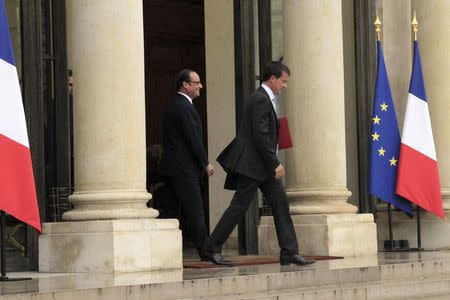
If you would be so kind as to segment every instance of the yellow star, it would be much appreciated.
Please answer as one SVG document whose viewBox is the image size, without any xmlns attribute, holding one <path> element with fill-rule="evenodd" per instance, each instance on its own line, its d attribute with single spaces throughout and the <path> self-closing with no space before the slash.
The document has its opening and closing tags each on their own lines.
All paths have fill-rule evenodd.
<svg viewBox="0 0 450 300">
<path fill-rule="evenodd" d="M 374 140 L 378 141 L 379 141 L 379 139 L 380 135 L 376 132 L 373 134 L 372 133 L 373 141 L 376 141 Z"/>
<path fill-rule="evenodd" d="M 384 101 L 383 104 L 380 105 L 382 111 L 387 111 L 388 106 Z"/>
<path fill-rule="evenodd" d="M 390 166 L 396 166 L 397 160 L 393 157 L 389 160 L 390 162 Z"/>
<path fill-rule="evenodd" d="M 378 118 L 377 114 L 374 119 L 373 117 L 373 119 L 374 123 L 372 124 L 378 124 L 379 125 L 380 124 L 380 120 L 382 119 Z"/>
<path fill-rule="evenodd" d="M 385 149 L 384 150 L 382 146 L 379 150 L 378 148 L 379 156 L 384 156 L 386 150 Z"/>
</svg>

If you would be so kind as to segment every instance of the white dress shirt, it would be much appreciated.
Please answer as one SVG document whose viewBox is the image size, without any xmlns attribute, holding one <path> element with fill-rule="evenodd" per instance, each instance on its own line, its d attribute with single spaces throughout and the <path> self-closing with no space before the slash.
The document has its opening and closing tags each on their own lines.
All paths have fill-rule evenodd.
<svg viewBox="0 0 450 300">
<path fill-rule="evenodd" d="M 263 83 L 261 86 L 263 87 L 269 96 L 270 99 L 273 107 L 276 113 L 277 111 L 277 100 L 272 90 L 267 85 Z"/>
<path fill-rule="evenodd" d="M 263 83 L 261 86 L 263 87 L 269 96 L 270 99 L 275 112 L 276 114 L 277 112 L 277 100 L 273 92 L 268 86 Z M 278 155 L 278 145 L 279 147 L 278 143 L 277 146 L 276 152 Z"/>
</svg>

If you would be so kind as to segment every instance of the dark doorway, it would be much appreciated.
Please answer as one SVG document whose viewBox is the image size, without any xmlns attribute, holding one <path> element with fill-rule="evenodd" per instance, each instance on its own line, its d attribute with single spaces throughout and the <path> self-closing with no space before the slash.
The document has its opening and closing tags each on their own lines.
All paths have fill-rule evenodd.
<svg viewBox="0 0 450 300">
<path fill-rule="evenodd" d="M 147 152 L 147 183 L 151 182 L 157 168 L 157 158 L 151 160 L 149 156 L 158 156 L 158 150 L 162 142 L 162 126 L 164 109 L 175 93 L 175 77 L 182 68 L 189 68 L 198 72 L 204 87 L 200 97 L 194 100 L 195 105 L 203 123 L 204 141 L 205 149 L 207 145 L 207 134 L 205 60 L 204 5 L 203 0 L 143 0 L 144 18 L 145 77 L 146 103 L 146 130 Z M 204 205 L 206 221 L 209 225 L 208 184 L 206 177 L 202 189 L 204 197 Z"/>
</svg>

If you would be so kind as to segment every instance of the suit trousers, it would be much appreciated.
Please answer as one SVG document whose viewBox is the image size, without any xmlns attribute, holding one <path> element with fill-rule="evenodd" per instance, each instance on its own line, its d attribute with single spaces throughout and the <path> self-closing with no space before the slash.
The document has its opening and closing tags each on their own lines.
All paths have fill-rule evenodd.
<svg viewBox="0 0 450 300">
<path fill-rule="evenodd" d="M 281 256 L 291 256 L 299 253 L 297 240 L 291 217 L 289 211 L 289 207 L 285 190 L 281 180 L 277 180 L 272 177 L 263 182 L 236 173 L 236 191 L 232 200 L 229 206 L 225 211 L 204 247 L 205 252 L 220 253 L 224 244 L 254 199 L 255 194 L 259 188 L 272 207 L 272 212 Z"/>
<path fill-rule="evenodd" d="M 200 185 L 200 178 L 184 176 L 177 176 L 173 177 L 169 177 L 169 181 L 174 190 L 176 196 L 171 206 L 174 206 L 180 221 L 181 213 L 188 225 L 186 229 L 185 224 L 183 224 L 183 230 L 187 229 L 190 234 L 192 241 L 197 249 L 201 250 L 207 237 L 207 230 Z"/>
</svg>

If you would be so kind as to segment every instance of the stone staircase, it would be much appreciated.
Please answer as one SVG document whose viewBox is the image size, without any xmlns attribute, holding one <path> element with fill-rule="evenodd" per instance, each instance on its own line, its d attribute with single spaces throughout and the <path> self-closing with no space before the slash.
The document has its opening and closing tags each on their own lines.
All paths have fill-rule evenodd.
<svg viewBox="0 0 450 300">
<path fill-rule="evenodd" d="M 311 266 L 305 267 L 292 266 L 281 267 L 277 264 L 205 269 L 190 269 L 152 274 L 137 273 L 118 276 L 102 274 L 63 276 L 52 284 L 52 278 L 38 278 L 29 283 L 30 293 L 18 286 L 8 286 L 17 292 L 0 298 L 11 300 L 19 299 L 23 300 L 46 299 L 56 300 L 63 299 L 101 300 L 174 299 L 256 299 L 260 300 L 273 299 L 286 300 L 297 299 L 308 300 L 337 299 L 341 300 L 422 299 L 450 299 L 450 251 L 425 255 L 427 259 L 422 259 L 421 254 L 394 254 L 359 260 L 350 258 L 332 261 L 320 261 Z M 4 295 L 8 287 L 1 283 L 1 290 Z M 56 285 L 53 290 L 51 284 Z"/>
</svg>

